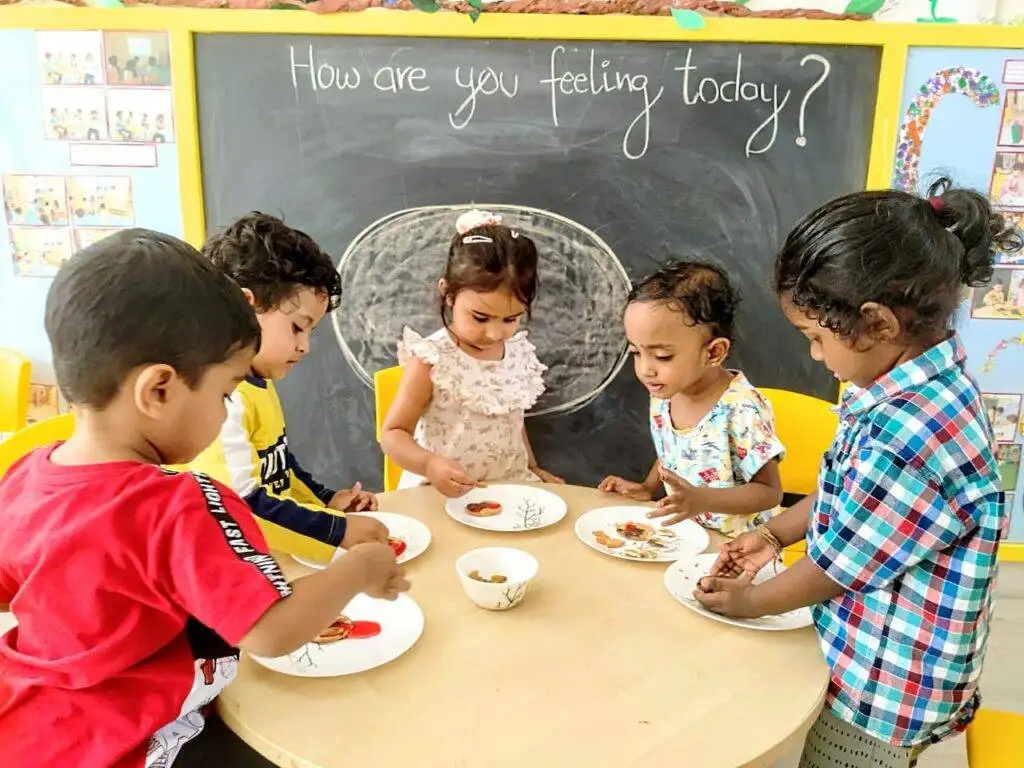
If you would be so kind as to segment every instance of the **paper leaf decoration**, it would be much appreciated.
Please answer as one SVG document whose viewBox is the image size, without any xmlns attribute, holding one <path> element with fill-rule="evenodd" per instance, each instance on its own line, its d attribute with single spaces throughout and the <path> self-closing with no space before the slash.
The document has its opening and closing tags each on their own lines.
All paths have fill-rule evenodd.
<svg viewBox="0 0 1024 768">
<path fill-rule="evenodd" d="M 702 14 L 694 10 L 671 8 L 671 14 L 676 23 L 680 28 L 688 30 L 698 30 L 702 29 L 706 26 L 706 22 Z"/>
</svg>

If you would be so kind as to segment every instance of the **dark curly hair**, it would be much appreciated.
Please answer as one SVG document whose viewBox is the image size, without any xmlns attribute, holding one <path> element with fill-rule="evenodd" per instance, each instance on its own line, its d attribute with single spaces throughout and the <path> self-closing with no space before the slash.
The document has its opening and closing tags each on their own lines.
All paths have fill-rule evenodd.
<svg viewBox="0 0 1024 768">
<path fill-rule="evenodd" d="M 50 287 L 46 300 L 45 327 L 52 347 L 54 368 L 60 389 L 69 403 L 101 410 L 114 399 L 129 374 L 140 365 L 170 364 L 193 389 L 210 366 L 224 362 L 241 349 L 260 346 L 260 329 L 256 317 L 238 286 L 191 246 L 170 236 L 143 229 L 120 230 L 76 254 L 61 268 Z"/>
<path fill-rule="evenodd" d="M 736 311 L 740 301 L 739 293 L 731 284 L 725 271 L 715 264 L 698 261 L 672 261 L 633 286 L 628 296 L 627 305 L 639 302 L 661 302 L 685 315 L 683 321 L 686 325 L 707 327 L 715 338 L 725 338 L 731 342 L 735 340 L 734 326 Z"/>
<path fill-rule="evenodd" d="M 462 290 L 471 290 L 482 293 L 492 292 L 505 286 L 525 306 L 528 319 L 539 287 L 538 254 L 534 241 L 524 234 L 501 224 L 484 224 L 454 236 L 450 246 L 444 274 L 445 290 L 440 297 L 441 318 L 446 328 L 450 321 L 450 303 Z"/>
<path fill-rule="evenodd" d="M 243 216 L 207 240 L 202 249 L 203 254 L 244 288 L 252 292 L 257 310 L 263 312 L 275 309 L 301 286 L 311 287 L 319 296 L 328 298 L 328 312 L 339 307 L 342 292 L 340 277 L 330 257 L 305 233 L 290 227 L 277 217 L 254 211 Z"/>
<path fill-rule="evenodd" d="M 788 236 L 776 259 L 774 280 L 776 291 L 832 332 L 852 342 L 874 332 L 860 312 L 863 304 L 874 301 L 900 314 L 907 338 L 920 339 L 946 330 L 961 301 L 960 287 L 982 285 L 992 277 L 995 251 L 1015 252 L 1022 247 L 1021 235 L 991 208 L 988 200 L 978 192 L 954 187 L 949 179 L 941 178 L 931 185 L 925 198 L 896 190 L 858 192 L 830 201 L 802 219 Z"/>
</svg>

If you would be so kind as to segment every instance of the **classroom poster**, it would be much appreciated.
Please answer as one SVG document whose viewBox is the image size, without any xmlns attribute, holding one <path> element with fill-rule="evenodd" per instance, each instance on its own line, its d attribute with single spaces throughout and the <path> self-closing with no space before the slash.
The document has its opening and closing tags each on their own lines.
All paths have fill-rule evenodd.
<svg viewBox="0 0 1024 768">
<path fill-rule="evenodd" d="M 901 126 L 894 164 L 894 186 L 924 193 L 930 181 L 940 175 L 951 175 L 956 184 L 985 192 L 1011 225 L 1020 228 L 1024 222 L 1024 76 L 1024 50 L 1001 50 L 914 48 L 910 52 L 903 91 Z M 987 285 L 966 291 L 958 328 L 968 353 L 968 367 L 982 389 L 984 409 L 994 431 L 1000 480 L 1010 512 L 1009 540 L 1024 541 L 1024 516 L 1019 514 L 1024 413 L 1024 253 L 999 256 L 993 278 Z"/>
<path fill-rule="evenodd" d="M 45 297 L 52 278 L 74 253 L 125 227 L 142 226 L 182 237 L 182 229 L 169 46 L 167 32 L 125 32 L 0 30 L 0 71 L 25 73 L 21 76 L 0 79 L 0 103 L 18 106 L 0 127 L 0 188 L 4 208 L 0 223 L 0 345 L 18 350 L 30 357 L 37 386 L 53 385 L 49 347 L 43 327 Z M 55 396 L 38 391 L 32 405 L 41 413 L 51 413 Z M 116 131 L 117 111 L 132 115 L 125 125 L 128 135 Z"/>
</svg>

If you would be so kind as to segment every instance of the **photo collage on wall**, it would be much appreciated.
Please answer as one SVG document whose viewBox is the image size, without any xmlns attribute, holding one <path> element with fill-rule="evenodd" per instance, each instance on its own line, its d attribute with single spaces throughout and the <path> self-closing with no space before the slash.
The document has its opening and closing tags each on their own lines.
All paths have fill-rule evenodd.
<svg viewBox="0 0 1024 768">
<path fill-rule="evenodd" d="M 64 176 L 7 174 L 2 177 L 4 209 L 10 241 L 15 274 L 20 277 L 54 277 L 63 263 L 75 253 L 119 229 L 134 226 L 135 220 L 131 181 L 129 176 Z"/>
<path fill-rule="evenodd" d="M 1024 66 L 1024 61 L 1007 60 L 1002 75 L 1002 106 L 988 195 L 993 205 L 1013 227 L 1024 231 Z M 993 277 L 987 285 L 973 289 L 970 299 L 970 317 L 975 320 L 1018 321 L 1006 324 L 1007 331 L 983 361 L 980 372 L 985 380 L 995 371 L 997 357 L 1009 347 L 1024 346 L 1024 334 L 1020 330 L 1024 314 L 1024 252 L 998 254 Z M 1024 437 L 1024 412 L 1021 393 L 984 392 L 983 397 L 984 407 L 996 439 L 996 455 L 1001 487 L 1006 493 L 1006 510 L 1012 510 L 1021 466 L 1022 441 Z M 1024 388 L 1024 382 L 1015 382 L 1011 386 Z"/>
<path fill-rule="evenodd" d="M 157 163 L 156 146 L 175 142 L 168 33 L 162 32 L 36 31 L 36 76 L 40 90 L 39 132 L 48 140 L 67 144 L 71 166 L 84 166 L 81 174 L 5 173 L 0 180 L 14 273 L 19 277 L 53 277 L 63 263 L 77 251 L 122 228 L 135 226 L 135 210 L 131 176 L 117 174 L 116 167 L 154 167 Z"/>
<path fill-rule="evenodd" d="M 37 60 L 43 110 L 42 121 L 46 138 L 57 141 L 80 142 L 113 142 L 147 144 L 174 142 L 173 97 L 171 88 L 169 38 L 165 32 L 93 32 L 36 32 Z"/>
</svg>

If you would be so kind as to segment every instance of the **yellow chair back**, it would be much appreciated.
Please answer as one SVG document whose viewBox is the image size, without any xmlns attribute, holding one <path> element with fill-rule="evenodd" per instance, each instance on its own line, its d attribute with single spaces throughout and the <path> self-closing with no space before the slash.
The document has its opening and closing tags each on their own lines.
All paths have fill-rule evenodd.
<svg viewBox="0 0 1024 768">
<path fill-rule="evenodd" d="M 397 393 L 402 376 L 402 369 L 399 365 L 377 371 L 374 376 L 374 388 L 376 433 L 378 441 L 381 439 L 384 420 Z M 401 467 L 389 457 L 385 455 L 384 460 L 384 492 L 391 491 L 397 489 L 402 471 Z"/>
<path fill-rule="evenodd" d="M 73 434 L 75 420 L 73 414 L 68 413 L 47 419 L 26 427 L 0 443 L 0 478 L 4 475 L 14 463 L 37 448 L 57 442 L 69 439 Z"/>
<path fill-rule="evenodd" d="M 968 761 L 969 768 L 1018 768 L 1021 764 L 1021 746 L 1024 742 L 1024 715 L 1015 713 L 993 710 L 981 709 L 974 720 L 968 727 L 966 736 Z"/>
<path fill-rule="evenodd" d="M 805 496 L 816 491 L 818 473 L 822 456 L 832 443 L 838 423 L 838 416 L 832 403 L 799 393 L 775 389 L 759 389 L 771 404 L 775 419 L 776 433 L 786 449 L 785 459 L 779 464 L 783 490 L 787 494 Z M 790 565 L 801 557 L 805 549 L 804 543 L 800 542 L 788 548 L 783 554 L 784 564 Z"/>
<path fill-rule="evenodd" d="M 31 368 L 29 359 L 10 349 L 0 348 L 0 433 L 13 433 L 25 428 L 27 421 Z"/>
<path fill-rule="evenodd" d="M 833 410 L 834 404 L 806 395 L 785 390 L 769 389 L 759 389 L 761 393 L 771 404 L 775 419 L 776 434 L 786 448 L 786 455 L 780 466 L 783 489 L 787 494 L 808 495 L 816 491 L 818 473 L 822 456 L 832 443 L 838 423 L 838 414 Z"/>
</svg>

